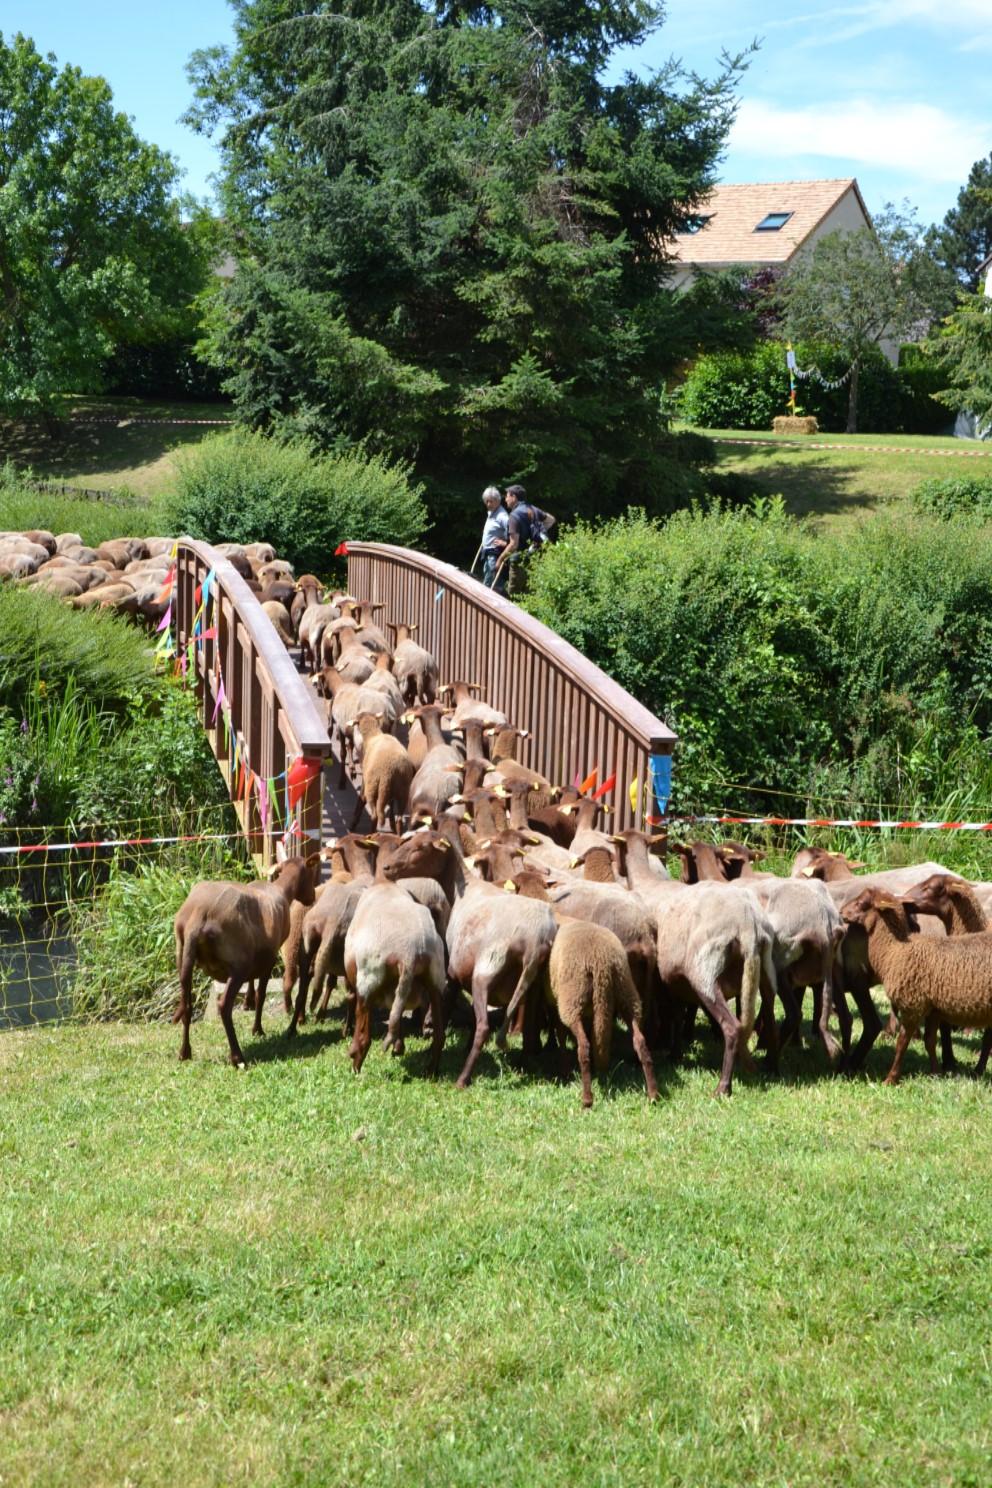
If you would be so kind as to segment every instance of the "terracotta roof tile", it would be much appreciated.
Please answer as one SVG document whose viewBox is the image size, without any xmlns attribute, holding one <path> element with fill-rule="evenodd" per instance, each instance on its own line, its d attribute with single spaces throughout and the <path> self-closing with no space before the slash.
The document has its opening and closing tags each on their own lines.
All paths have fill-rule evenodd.
<svg viewBox="0 0 992 1488">
<path fill-rule="evenodd" d="M 717 185 L 706 202 L 697 209 L 697 217 L 709 219 L 697 232 L 681 234 L 664 245 L 675 262 L 714 266 L 741 263 L 785 263 L 851 188 L 869 220 L 855 179 Z M 787 222 L 777 231 L 756 231 L 757 225 L 770 213 L 792 213 Z"/>
</svg>

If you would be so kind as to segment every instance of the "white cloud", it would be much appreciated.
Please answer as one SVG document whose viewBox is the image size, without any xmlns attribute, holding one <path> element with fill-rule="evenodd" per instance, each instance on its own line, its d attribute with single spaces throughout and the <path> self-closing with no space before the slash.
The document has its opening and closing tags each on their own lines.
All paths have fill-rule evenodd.
<svg viewBox="0 0 992 1488">
<path fill-rule="evenodd" d="M 855 99 L 848 102 L 805 106 L 799 109 L 783 108 L 765 101 L 745 98 L 730 135 L 730 148 L 773 159 L 806 155 L 830 158 L 832 171 L 842 174 L 858 164 L 878 165 L 931 182 L 957 183 L 965 179 L 972 163 L 988 151 L 988 132 L 986 126 L 956 117 L 928 104 L 887 104 L 874 99 Z"/>
</svg>

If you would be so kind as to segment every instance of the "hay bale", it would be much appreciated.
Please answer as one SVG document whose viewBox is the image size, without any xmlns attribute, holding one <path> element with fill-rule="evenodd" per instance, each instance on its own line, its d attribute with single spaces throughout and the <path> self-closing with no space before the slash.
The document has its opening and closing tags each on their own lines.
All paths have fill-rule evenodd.
<svg viewBox="0 0 992 1488">
<path fill-rule="evenodd" d="M 812 435 L 818 433 L 818 422 L 814 416 L 778 416 L 773 419 L 772 430 L 777 434 Z"/>
</svg>

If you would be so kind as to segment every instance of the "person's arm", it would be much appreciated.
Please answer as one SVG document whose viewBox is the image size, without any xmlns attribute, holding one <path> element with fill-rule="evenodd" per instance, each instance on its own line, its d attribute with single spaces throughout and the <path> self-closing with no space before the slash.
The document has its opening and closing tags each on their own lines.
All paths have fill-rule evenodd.
<svg viewBox="0 0 992 1488">
<path fill-rule="evenodd" d="M 556 519 L 554 515 L 547 513 L 546 512 L 543 524 L 543 529 L 546 534 L 550 534 L 550 532 L 556 525 Z"/>
<path fill-rule="evenodd" d="M 499 557 L 496 567 L 496 573 L 519 547 L 519 531 L 511 516 L 509 523 L 507 543 Z"/>
</svg>

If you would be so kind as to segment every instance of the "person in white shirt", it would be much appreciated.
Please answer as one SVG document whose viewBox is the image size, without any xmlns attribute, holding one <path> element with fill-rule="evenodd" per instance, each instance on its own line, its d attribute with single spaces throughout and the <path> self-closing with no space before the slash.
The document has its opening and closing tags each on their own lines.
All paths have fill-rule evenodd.
<svg viewBox="0 0 992 1488">
<path fill-rule="evenodd" d="M 487 513 L 483 531 L 481 550 L 483 561 L 483 583 L 506 596 L 506 570 L 501 568 L 497 575 L 497 563 L 507 545 L 509 537 L 509 516 L 502 504 L 502 497 L 498 488 L 489 485 L 484 491 L 482 497 Z"/>
</svg>

